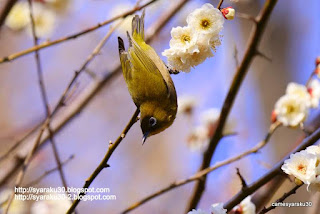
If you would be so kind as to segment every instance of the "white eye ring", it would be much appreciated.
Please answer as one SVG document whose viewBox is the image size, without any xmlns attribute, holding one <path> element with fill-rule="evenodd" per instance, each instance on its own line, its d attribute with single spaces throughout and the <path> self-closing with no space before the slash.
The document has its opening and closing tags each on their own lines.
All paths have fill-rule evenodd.
<svg viewBox="0 0 320 214">
<path fill-rule="evenodd" d="M 157 121 L 156 118 L 152 117 L 150 117 L 149 122 L 149 123 L 152 127 L 156 125 Z"/>
</svg>

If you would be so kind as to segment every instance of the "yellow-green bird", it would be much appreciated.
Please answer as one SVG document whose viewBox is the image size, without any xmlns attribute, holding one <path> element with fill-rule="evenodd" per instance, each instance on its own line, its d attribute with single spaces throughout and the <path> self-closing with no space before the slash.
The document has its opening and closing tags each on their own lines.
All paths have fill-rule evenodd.
<svg viewBox="0 0 320 214">
<path fill-rule="evenodd" d="M 175 87 L 166 66 L 152 47 L 145 43 L 144 36 L 144 18 L 145 14 L 143 10 L 142 16 L 135 15 L 132 21 L 132 36 L 127 32 L 129 43 L 129 47 L 126 53 L 122 38 L 118 37 L 119 52 L 124 78 L 131 96 L 135 104 L 140 110 L 141 113 L 140 118 L 141 127 L 143 134 L 143 144 L 147 138 L 147 137 L 158 133 L 169 127 L 173 122 L 176 116 L 177 110 L 177 97 Z"/>
</svg>

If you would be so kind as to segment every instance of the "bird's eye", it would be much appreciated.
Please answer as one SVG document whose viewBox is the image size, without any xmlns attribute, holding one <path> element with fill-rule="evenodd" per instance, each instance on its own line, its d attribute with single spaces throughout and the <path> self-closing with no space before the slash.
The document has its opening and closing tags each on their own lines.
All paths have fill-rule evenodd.
<svg viewBox="0 0 320 214">
<path fill-rule="evenodd" d="M 156 125 L 157 121 L 156 118 L 152 117 L 150 117 L 149 122 L 150 126 L 152 126 L 152 127 Z"/>
</svg>

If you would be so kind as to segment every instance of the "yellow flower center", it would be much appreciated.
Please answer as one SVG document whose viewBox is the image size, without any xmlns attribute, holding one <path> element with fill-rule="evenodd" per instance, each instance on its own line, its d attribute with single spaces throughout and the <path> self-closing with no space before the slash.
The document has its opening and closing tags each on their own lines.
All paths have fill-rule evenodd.
<svg viewBox="0 0 320 214">
<path fill-rule="evenodd" d="M 288 114 L 294 113 L 296 109 L 295 106 L 291 105 L 288 105 L 286 109 Z"/>
<path fill-rule="evenodd" d="M 302 174 L 306 174 L 306 170 L 307 170 L 305 165 L 301 164 L 300 163 L 297 167 L 297 170 Z"/>
<path fill-rule="evenodd" d="M 181 39 L 183 43 L 190 42 L 191 40 L 190 36 L 188 35 L 183 35 L 182 34 Z"/>
<path fill-rule="evenodd" d="M 210 28 L 211 24 L 209 20 L 205 19 L 203 19 L 203 21 L 202 19 L 200 24 L 202 28 L 202 29 L 206 29 Z"/>
</svg>

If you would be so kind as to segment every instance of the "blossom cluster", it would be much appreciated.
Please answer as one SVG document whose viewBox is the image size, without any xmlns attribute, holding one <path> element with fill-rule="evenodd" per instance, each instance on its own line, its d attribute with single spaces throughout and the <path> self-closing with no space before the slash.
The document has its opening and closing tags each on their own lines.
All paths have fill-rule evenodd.
<svg viewBox="0 0 320 214">
<path fill-rule="evenodd" d="M 255 205 L 251 202 L 251 196 L 248 196 L 238 205 L 233 209 L 234 213 L 241 214 L 254 214 L 256 213 L 256 209 Z M 211 205 L 210 212 L 210 214 L 226 214 L 227 212 L 227 210 L 223 208 L 223 204 L 221 203 L 218 203 Z M 194 208 L 192 211 L 188 212 L 188 214 L 209 214 L 209 213 L 200 209 L 195 210 Z"/>
<path fill-rule="evenodd" d="M 56 13 L 63 9 L 67 8 L 71 1 L 72 0 L 38 0 L 33 2 L 32 7 L 35 29 L 37 37 L 42 38 L 48 38 L 52 34 L 56 24 Z M 31 23 L 29 5 L 27 1 L 18 1 L 13 7 L 7 17 L 5 21 L 5 25 L 12 30 L 17 31 L 26 30 L 31 36 L 32 34 Z"/>
<path fill-rule="evenodd" d="M 286 90 L 286 94 L 279 98 L 280 99 L 276 102 L 274 110 L 272 114 L 272 118 L 273 122 L 278 121 L 282 123 L 282 125 L 292 127 L 296 127 L 304 122 L 308 115 L 310 108 L 316 108 L 319 106 L 320 96 L 320 82 L 318 78 L 313 78 L 308 82 L 307 86 L 295 83 L 289 83 Z M 313 74 L 317 74 L 320 79 L 320 61 L 319 57 L 316 61 L 316 68 Z"/>
<path fill-rule="evenodd" d="M 221 45 L 220 37 L 220 33 L 223 28 L 224 19 L 233 19 L 234 15 L 234 10 L 231 8 L 226 8 L 223 13 L 212 5 L 206 2 L 202 7 L 195 10 L 187 16 L 187 26 L 181 27 L 176 27 L 171 30 L 170 48 L 165 50 L 162 54 L 163 56 L 167 57 L 169 66 L 176 70 L 187 72 L 189 72 L 191 68 L 200 64 L 208 58 L 213 56 L 212 50 L 215 51 L 217 46 Z"/>
<path fill-rule="evenodd" d="M 302 182 L 308 185 L 308 190 L 311 190 L 313 192 L 320 191 L 320 168 L 319 164 L 320 160 L 320 146 L 318 145 L 308 146 L 305 150 L 303 150 L 294 154 L 291 154 L 289 159 L 285 160 L 285 161 L 281 168 L 286 174 L 294 176 L 296 179 L 296 183 L 299 184 Z"/>
</svg>

